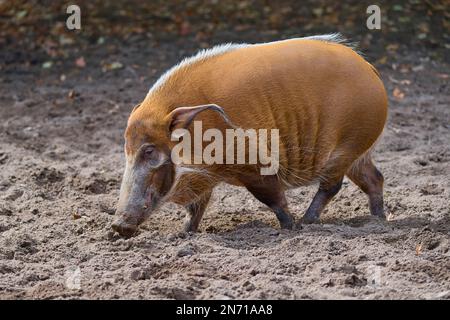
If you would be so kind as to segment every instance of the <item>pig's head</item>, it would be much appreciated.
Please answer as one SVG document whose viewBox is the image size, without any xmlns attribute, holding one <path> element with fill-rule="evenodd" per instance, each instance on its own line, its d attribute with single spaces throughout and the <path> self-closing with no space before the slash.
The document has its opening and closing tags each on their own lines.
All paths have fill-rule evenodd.
<svg viewBox="0 0 450 320">
<path fill-rule="evenodd" d="M 175 143 L 171 139 L 172 132 L 176 129 L 187 129 L 198 113 L 209 109 L 216 111 L 226 118 L 221 108 L 216 105 L 203 105 L 192 107 L 179 107 L 166 114 L 157 112 L 148 105 L 141 105 L 134 108 L 130 116 L 125 134 L 125 144 L 124 148 L 126 160 L 126 164 L 121 186 L 119 199 L 116 212 L 117 218 L 111 227 L 120 234 L 127 237 L 132 236 L 136 231 L 139 225 L 146 220 L 151 213 L 163 202 L 175 184 L 176 176 L 176 168 L 171 158 L 171 149 Z"/>
</svg>

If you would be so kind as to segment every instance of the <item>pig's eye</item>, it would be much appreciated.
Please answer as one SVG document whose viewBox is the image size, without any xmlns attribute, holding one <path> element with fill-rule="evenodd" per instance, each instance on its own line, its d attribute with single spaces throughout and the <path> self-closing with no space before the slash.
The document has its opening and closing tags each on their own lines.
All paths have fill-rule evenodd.
<svg viewBox="0 0 450 320">
<path fill-rule="evenodd" d="M 154 153 L 154 149 L 153 147 L 150 147 L 146 148 L 143 152 L 144 157 L 147 158 L 151 158 L 153 153 Z"/>
<path fill-rule="evenodd" d="M 149 161 L 154 160 L 155 156 L 156 158 L 156 154 L 155 147 L 152 145 L 147 145 L 142 151 L 142 156 L 144 160 Z"/>
<path fill-rule="evenodd" d="M 159 154 L 157 149 L 154 144 L 146 143 L 141 148 L 139 152 L 139 158 L 144 162 L 150 165 L 151 166 L 156 166 L 159 162 Z"/>
</svg>

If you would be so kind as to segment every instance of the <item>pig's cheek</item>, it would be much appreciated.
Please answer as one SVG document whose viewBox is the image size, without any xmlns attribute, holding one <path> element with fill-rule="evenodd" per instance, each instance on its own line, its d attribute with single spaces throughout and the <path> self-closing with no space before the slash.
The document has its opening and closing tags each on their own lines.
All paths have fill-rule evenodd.
<svg viewBox="0 0 450 320">
<path fill-rule="evenodd" d="M 151 208 L 152 201 L 153 195 L 152 188 L 150 187 L 149 186 L 145 194 L 144 205 L 143 209 L 146 210 L 150 208 Z"/>
<path fill-rule="evenodd" d="M 172 183 L 169 169 L 167 168 L 162 168 L 162 169 L 155 173 L 155 175 L 153 185 L 157 186 L 156 187 L 156 190 L 158 190 L 158 195 L 161 196 L 165 195 L 170 189 Z"/>
<path fill-rule="evenodd" d="M 161 184 L 162 180 L 161 179 L 161 174 L 157 171 L 155 172 L 154 172 L 150 180 L 150 188 L 152 191 L 151 193 L 155 192 L 160 192 Z"/>
</svg>

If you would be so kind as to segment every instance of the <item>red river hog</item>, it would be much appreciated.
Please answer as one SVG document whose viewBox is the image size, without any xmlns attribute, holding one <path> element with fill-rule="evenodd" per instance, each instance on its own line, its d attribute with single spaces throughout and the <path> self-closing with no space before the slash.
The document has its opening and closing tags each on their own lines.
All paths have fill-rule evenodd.
<svg viewBox="0 0 450 320">
<path fill-rule="evenodd" d="M 125 149 L 126 164 L 113 229 L 124 236 L 132 236 L 143 221 L 163 203 L 168 201 L 183 205 L 187 210 L 185 231 L 196 231 L 209 201 L 213 188 L 220 182 L 244 187 L 260 201 L 272 209 L 282 228 L 292 229 L 295 220 L 289 211 L 285 195 L 285 190 L 318 182 L 318 190 L 301 221 L 305 223 L 316 222 L 325 207 L 340 189 L 345 175 L 368 195 L 371 214 L 385 219 L 383 208 L 383 176 L 373 163 L 370 155 L 371 149 L 383 130 L 387 115 L 387 95 L 378 72 L 355 51 L 344 43 L 339 35 L 332 34 L 257 44 L 226 44 L 202 51 L 192 57 L 185 59 L 162 75 L 150 90 L 144 100 L 134 108 L 130 115 L 125 133 Z M 266 156 L 252 152 L 254 146 L 265 150 Z M 242 132 L 245 138 L 236 141 Z"/>
</svg>

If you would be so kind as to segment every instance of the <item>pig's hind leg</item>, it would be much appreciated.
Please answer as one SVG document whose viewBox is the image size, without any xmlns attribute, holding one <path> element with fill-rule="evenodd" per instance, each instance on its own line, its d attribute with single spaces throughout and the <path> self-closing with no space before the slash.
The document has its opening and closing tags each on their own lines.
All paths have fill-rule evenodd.
<svg viewBox="0 0 450 320">
<path fill-rule="evenodd" d="M 320 183 L 319 188 L 306 212 L 300 221 L 307 224 L 319 222 L 320 215 L 332 198 L 338 193 L 341 188 L 343 178 L 339 178 L 334 182 L 329 181 Z"/>
<path fill-rule="evenodd" d="M 383 196 L 383 185 L 384 179 L 382 174 L 375 166 L 369 157 L 359 159 L 355 162 L 347 173 L 347 175 L 362 191 L 368 195 L 370 211 L 372 215 L 385 219 Z"/>
<path fill-rule="evenodd" d="M 207 207 L 209 201 L 213 190 L 211 190 L 204 193 L 197 201 L 193 202 L 186 206 L 187 211 L 188 211 L 184 225 L 184 232 L 197 232 L 199 224 Z"/>
</svg>

